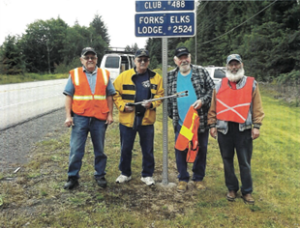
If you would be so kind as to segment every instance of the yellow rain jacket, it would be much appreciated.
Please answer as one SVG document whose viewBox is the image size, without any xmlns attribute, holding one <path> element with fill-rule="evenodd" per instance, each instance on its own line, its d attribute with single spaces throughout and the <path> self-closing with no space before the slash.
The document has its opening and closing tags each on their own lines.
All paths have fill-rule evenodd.
<svg viewBox="0 0 300 228">
<path fill-rule="evenodd" d="M 115 87 L 116 93 L 113 97 L 114 102 L 116 106 L 119 111 L 119 123 L 125 126 L 129 127 L 133 127 L 135 116 L 135 111 L 131 112 L 124 112 L 125 107 L 126 103 L 135 103 L 135 93 L 136 95 L 135 85 L 133 82 L 132 78 L 137 76 L 134 67 L 132 69 L 125 71 L 118 76 L 113 83 L 114 87 Z M 148 69 L 148 72 L 150 80 L 151 99 L 163 97 L 164 95 L 163 83 L 162 78 L 159 74 Z M 144 115 L 142 122 L 142 126 L 148 125 L 153 125 L 156 119 L 156 109 L 162 102 L 162 100 L 152 102 L 152 109 L 147 109 Z"/>
</svg>

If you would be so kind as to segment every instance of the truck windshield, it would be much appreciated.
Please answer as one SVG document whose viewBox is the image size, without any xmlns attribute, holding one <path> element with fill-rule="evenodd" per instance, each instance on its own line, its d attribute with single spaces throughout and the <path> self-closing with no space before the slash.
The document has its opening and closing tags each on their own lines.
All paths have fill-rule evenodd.
<svg viewBox="0 0 300 228">
<path fill-rule="evenodd" d="M 105 64 L 105 68 L 119 68 L 119 65 L 120 57 L 116 56 L 114 57 L 110 56 L 112 57 L 107 57 Z"/>
<path fill-rule="evenodd" d="M 225 70 L 223 69 L 216 69 L 214 74 L 214 78 L 220 78 L 220 79 L 225 77 L 226 75 L 225 74 Z"/>
</svg>

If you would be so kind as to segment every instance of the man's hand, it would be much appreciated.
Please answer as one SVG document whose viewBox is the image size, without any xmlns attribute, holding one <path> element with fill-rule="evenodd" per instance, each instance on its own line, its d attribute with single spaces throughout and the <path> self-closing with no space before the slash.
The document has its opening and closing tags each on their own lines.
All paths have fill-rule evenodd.
<svg viewBox="0 0 300 228">
<path fill-rule="evenodd" d="M 73 119 L 72 117 L 67 117 L 67 119 L 66 119 L 64 124 L 65 124 L 66 127 L 74 126 Z"/>
<path fill-rule="evenodd" d="M 202 106 L 202 102 L 199 98 L 199 100 L 197 100 L 193 103 L 192 107 L 193 106 L 195 110 L 197 110 L 201 108 Z"/>
<path fill-rule="evenodd" d="M 217 129 L 215 128 L 211 128 L 210 131 L 210 135 L 214 138 L 216 139 L 217 137 Z"/>
<path fill-rule="evenodd" d="M 113 118 L 112 114 L 109 113 L 107 119 L 106 118 L 106 123 L 104 123 L 109 125 L 113 123 Z"/>
<path fill-rule="evenodd" d="M 251 134 L 251 136 L 253 140 L 259 137 L 260 133 L 260 130 L 256 128 L 253 128 Z"/>
<path fill-rule="evenodd" d="M 125 112 L 131 112 L 135 109 L 131 106 L 125 106 L 124 111 Z"/>
<path fill-rule="evenodd" d="M 151 103 L 153 102 L 144 101 L 142 104 L 142 106 L 146 108 L 147 109 L 149 109 L 151 107 Z"/>
</svg>

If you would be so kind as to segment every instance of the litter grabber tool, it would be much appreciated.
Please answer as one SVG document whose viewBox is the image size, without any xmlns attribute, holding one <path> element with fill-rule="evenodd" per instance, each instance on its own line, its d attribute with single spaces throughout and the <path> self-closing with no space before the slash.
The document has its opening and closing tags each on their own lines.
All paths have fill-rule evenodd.
<svg viewBox="0 0 300 228">
<path fill-rule="evenodd" d="M 144 103 L 151 102 L 155 101 L 162 100 L 170 98 L 178 98 L 188 96 L 188 92 L 187 90 L 185 91 L 179 92 L 172 95 L 162 97 L 153 99 L 146 100 L 138 102 L 132 103 L 126 103 L 126 106 L 136 106 Z"/>
</svg>

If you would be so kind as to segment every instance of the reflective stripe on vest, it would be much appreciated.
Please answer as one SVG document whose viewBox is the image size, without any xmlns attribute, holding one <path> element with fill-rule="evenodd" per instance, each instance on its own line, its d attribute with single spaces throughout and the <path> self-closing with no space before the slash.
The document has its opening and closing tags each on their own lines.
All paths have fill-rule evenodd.
<svg viewBox="0 0 300 228">
<path fill-rule="evenodd" d="M 191 121 L 191 124 L 189 128 L 187 127 L 189 126 L 185 126 L 185 125 L 184 123 L 181 129 L 180 134 L 186 137 L 189 141 L 192 140 L 193 136 L 194 135 L 193 130 L 195 119 L 196 118 L 198 117 L 198 114 L 193 111 L 192 114 L 192 118 L 193 119 L 189 120 L 186 121 L 189 122 Z M 187 115 L 189 119 L 191 117 Z"/>
<path fill-rule="evenodd" d="M 216 96 L 216 102 L 217 100 L 216 107 L 217 119 L 220 120 L 229 121 L 239 123 L 243 123 L 246 121 L 250 107 L 252 98 L 252 90 L 254 81 L 254 77 L 247 77 L 247 81 L 243 88 L 235 90 L 231 89 L 228 84 L 228 78 L 222 78 L 221 86 Z"/>
<path fill-rule="evenodd" d="M 108 78 L 106 72 L 106 70 L 101 68 L 103 77 L 105 84 L 106 86 L 108 83 Z"/>
<path fill-rule="evenodd" d="M 82 96 L 74 95 L 73 98 L 73 100 L 93 100 L 93 96 Z"/>
<path fill-rule="evenodd" d="M 74 71 L 74 77 L 75 85 L 78 86 L 79 84 L 79 78 L 78 69 L 77 67 Z"/>
</svg>

